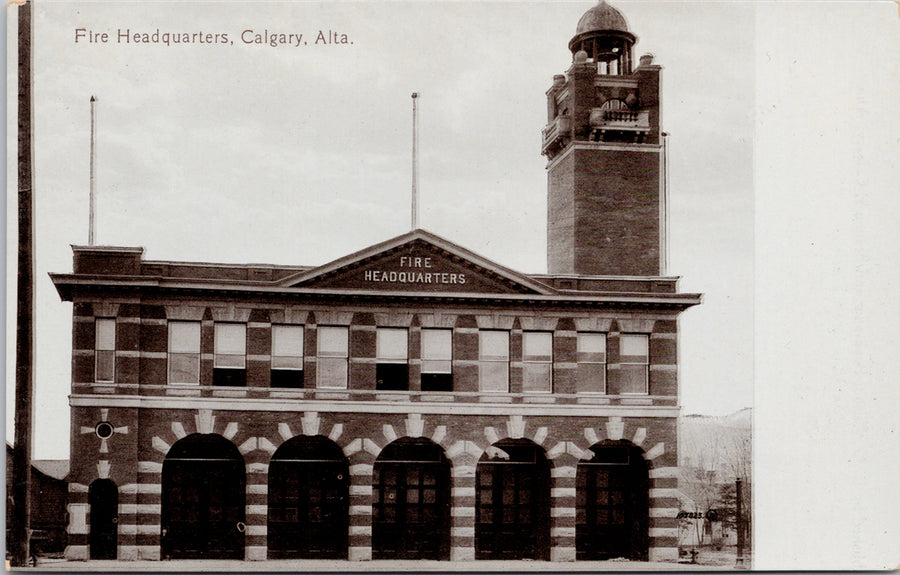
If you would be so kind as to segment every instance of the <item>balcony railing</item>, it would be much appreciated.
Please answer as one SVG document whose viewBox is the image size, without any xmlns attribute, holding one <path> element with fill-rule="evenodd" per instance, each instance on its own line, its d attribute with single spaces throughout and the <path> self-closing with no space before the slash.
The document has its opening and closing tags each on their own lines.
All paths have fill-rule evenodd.
<svg viewBox="0 0 900 575">
<path fill-rule="evenodd" d="M 636 111 L 624 109 L 614 110 L 609 109 L 593 108 L 590 115 L 590 124 L 592 129 L 650 131 L 650 125 L 649 110 Z"/>
<path fill-rule="evenodd" d="M 546 154 L 550 151 L 564 147 L 571 137 L 572 121 L 570 116 L 559 116 L 550 123 L 545 126 L 542 131 L 542 153 Z"/>
</svg>

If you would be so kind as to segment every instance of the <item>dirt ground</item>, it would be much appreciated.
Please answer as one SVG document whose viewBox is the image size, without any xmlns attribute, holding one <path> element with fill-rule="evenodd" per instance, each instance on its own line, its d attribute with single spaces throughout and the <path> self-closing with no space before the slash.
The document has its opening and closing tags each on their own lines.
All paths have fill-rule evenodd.
<svg viewBox="0 0 900 575">
<path fill-rule="evenodd" d="M 461 562 L 433 561 L 368 561 L 362 562 L 299 560 L 274 560 L 253 562 L 233 560 L 116 561 L 112 560 L 72 561 L 50 558 L 40 558 L 36 567 L 16 569 L 20 571 L 115 572 L 268 572 L 389 572 L 420 571 L 528 572 L 533 571 L 576 572 L 645 571 L 665 572 L 670 571 L 697 571 L 697 564 L 623 561 L 571 562 L 527 561 L 495 561 Z M 733 562 L 727 565 L 710 563 L 703 566 L 703 570 L 732 570 L 734 566 Z"/>
<path fill-rule="evenodd" d="M 696 565 L 708 566 L 727 567 L 734 568 L 737 564 L 737 555 L 736 548 L 726 546 L 718 550 L 712 547 L 701 547 L 697 548 Z M 751 558 L 750 553 L 744 553 L 744 568 L 750 569 Z M 693 548 L 686 548 L 688 554 L 682 556 L 679 562 L 684 564 L 690 562 L 690 550 Z"/>
</svg>

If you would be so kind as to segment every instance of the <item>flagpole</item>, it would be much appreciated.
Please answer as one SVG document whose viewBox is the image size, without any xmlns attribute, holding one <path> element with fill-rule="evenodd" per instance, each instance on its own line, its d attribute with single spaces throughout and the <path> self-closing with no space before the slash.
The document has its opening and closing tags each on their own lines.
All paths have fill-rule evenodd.
<svg viewBox="0 0 900 575">
<path fill-rule="evenodd" d="M 89 202 L 89 232 L 88 245 L 93 246 L 95 242 L 95 205 L 96 183 L 96 118 L 96 98 L 91 95 L 90 104 L 91 119 L 90 148 L 90 179 Z"/>
<path fill-rule="evenodd" d="M 411 225 L 413 230 L 418 229 L 418 180 L 417 165 L 418 161 L 417 138 L 417 99 L 419 95 L 416 91 L 411 95 L 412 99 L 413 127 L 412 154 L 412 210 L 411 208 L 412 220 Z"/>
</svg>

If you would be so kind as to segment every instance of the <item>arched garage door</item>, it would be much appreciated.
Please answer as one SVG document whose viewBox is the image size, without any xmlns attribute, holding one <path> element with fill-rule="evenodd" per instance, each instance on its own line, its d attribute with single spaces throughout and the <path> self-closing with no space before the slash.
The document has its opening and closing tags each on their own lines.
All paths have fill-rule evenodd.
<svg viewBox="0 0 900 575">
<path fill-rule="evenodd" d="M 450 552 L 450 464 L 441 447 L 427 439 L 402 438 L 386 446 L 375 462 L 373 473 L 373 559 L 417 559 L 448 560 Z"/>
<path fill-rule="evenodd" d="M 239 451 L 231 442 L 216 434 L 192 434 L 175 443 L 164 460 L 162 475 L 161 545 L 163 559 L 244 559 L 245 481 L 245 463 Z"/>
<path fill-rule="evenodd" d="M 549 464 L 542 448 L 525 439 L 507 439 L 496 443 L 485 451 L 476 467 L 476 529 L 475 533 L 476 559 L 531 559 L 548 560 L 550 546 L 549 509 L 550 479 Z"/>
<path fill-rule="evenodd" d="M 348 545 L 349 473 L 348 461 L 338 445 L 323 436 L 297 436 L 283 443 L 273 456 L 269 468 L 268 507 L 268 558 L 346 558 Z"/>
<path fill-rule="evenodd" d="M 576 557 L 580 560 L 602 560 L 620 558 L 636 560 L 647 560 L 648 552 L 649 479 L 648 468 L 641 449 L 624 440 L 603 442 L 590 447 L 594 457 L 578 464 L 576 479 Z"/>
</svg>

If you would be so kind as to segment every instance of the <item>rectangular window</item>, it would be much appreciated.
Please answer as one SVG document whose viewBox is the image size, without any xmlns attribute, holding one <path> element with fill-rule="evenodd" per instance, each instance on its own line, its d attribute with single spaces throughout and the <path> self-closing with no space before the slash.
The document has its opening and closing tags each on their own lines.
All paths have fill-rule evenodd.
<svg viewBox="0 0 900 575">
<path fill-rule="evenodd" d="M 188 321 L 170 321 L 168 325 L 168 382 L 176 384 L 200 384 L 200 322 Z"/>
<path fill-rule="evenodd" d="M 422 348 L 421 357 L 422 361 L 421 380 L 421 391 L 432 391 L 447 392 L 452 391 L 453 386 L 452 363 L 452 329 L 438 329 L 422 328 L 421 333 Z"/>
<path fill-rule="evenodd" d="M 620 393 L 627 394 L 649 394 L 649 336 L 642 334 L 621 334 L 620 339 L 620 356 L 621 388 Z"/>
<path fill-rule="evenodd" d="M 408 334 L 406 329 L 400 328 L 377 328 L 376 335 L 376 390 L 408 390 Z"/>
<path fill-rule="evenodd" d="M 271 379 L 271 388 L 302 388 L 304 381 L 304 330 L 303 326 L 289 325 L 272 325 Z"/>
<path fill-rule="evenodd" d="M 606 354 L 607 338 L 605 333 L 577 333 L 577 392 L 606 393 Z"/>
<path fill-rule="evenodd" d="M 553 360 L 552 345 L 552 332 L 523 332 L 523 392 L 552 392 L 552 364 Z"/>
<path fill-rule="evenodd" d="M 321 388 L 346 389 L 348 385 L 348 363 L 349 331 L 348 327 L 340 327 L 323 326 L 317 328 L 317 378 L 316 387 Z"/>
<path fill-rule="evenodd" d="M 95 321 L 95 381 L 100 382 L 115 382 L 115 342 L 116 320 L 112 318 L 97 318 Z"/>
<path fill-rule="evenodd" d="M 215 328 L 214 351 L 215 351 L 213 381 L 213 386 L 229 386 L 242 387 L 246 385 L 246 325 L 234 323 L 216 323 Z"/>
<path fill-rule="evenodd" d="M 481 392 L 509 392 L 509 331 L 479 331 L 479 387 Z"/>
</svg>

